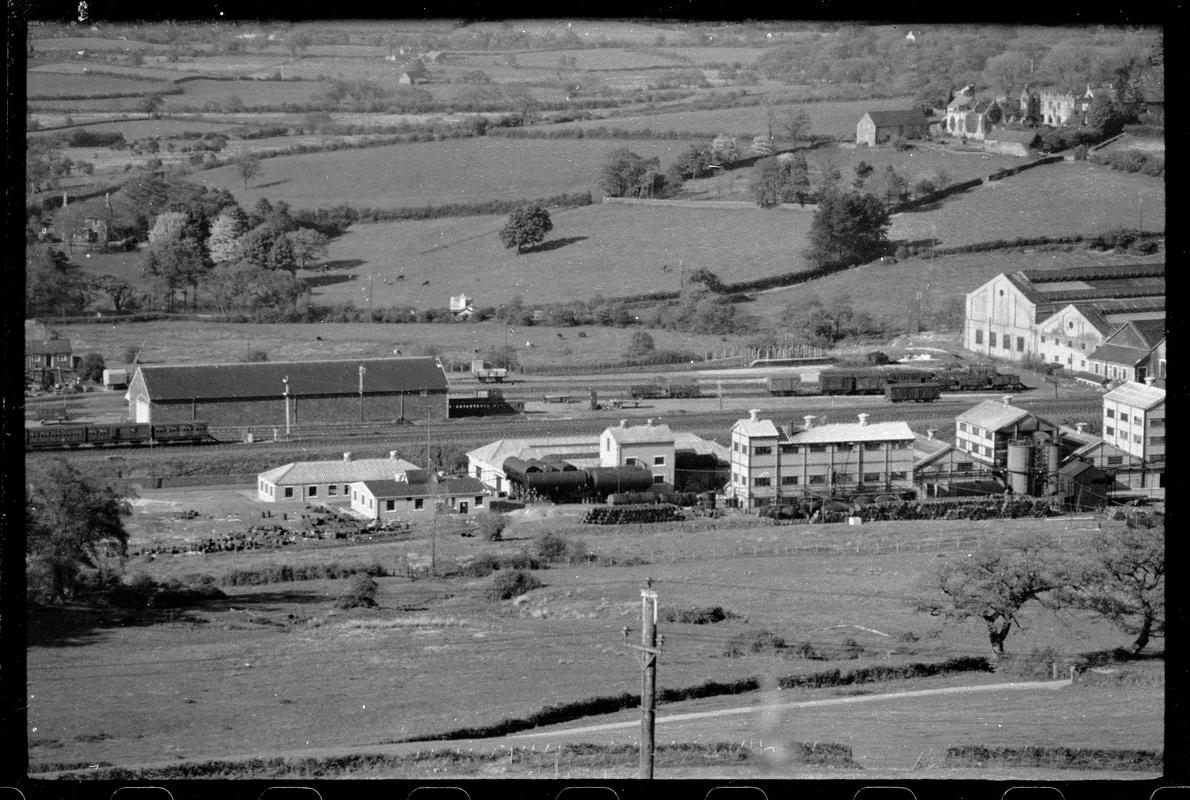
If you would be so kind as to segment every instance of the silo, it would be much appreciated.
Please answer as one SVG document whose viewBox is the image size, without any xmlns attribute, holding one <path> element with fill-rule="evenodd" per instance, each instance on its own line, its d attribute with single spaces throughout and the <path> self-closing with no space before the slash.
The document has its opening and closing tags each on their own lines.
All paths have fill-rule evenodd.
<svg viewBox="0 0 1190 800">
<path fill-rule="evenodd" d="M 1046 458 L 1046 472 L 1047 478 L 1045 494 L 1050 496 L 1058 494 L 1059 484 L 1059 448 L 1056 440 L 1056 436 L 1052 436 L 1043 445 Z"/>
<path fill-rule="evenodd" d="M 1008 444 L 1007 455 L 1007 474 L 1009 487 L 1014 494 L 1032 495 L 1032 478 L 1034 451 L 1034 446 L 1030 440 L 1016 440 Z"/>
</svg>

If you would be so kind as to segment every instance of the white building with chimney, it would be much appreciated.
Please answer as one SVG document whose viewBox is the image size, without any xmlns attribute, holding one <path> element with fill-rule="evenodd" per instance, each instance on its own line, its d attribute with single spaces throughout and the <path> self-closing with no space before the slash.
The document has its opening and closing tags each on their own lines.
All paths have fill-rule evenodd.
<svg viewBox="0 0 1190 800">
<path fill-rule="evenodd" d="M 389 458 L 353 459 L 351 453 L 344 453 L 342 460 L 291 462 L 260 473 L 257 484 L 257 499 L 264 502 L 300 502 L 349 500 L 351 484 L 363 481 L 394 480 L 399 475 L 418 468 L 415 464 L 397 457 L 396 451 L 390 451 Z"/>
</svg>

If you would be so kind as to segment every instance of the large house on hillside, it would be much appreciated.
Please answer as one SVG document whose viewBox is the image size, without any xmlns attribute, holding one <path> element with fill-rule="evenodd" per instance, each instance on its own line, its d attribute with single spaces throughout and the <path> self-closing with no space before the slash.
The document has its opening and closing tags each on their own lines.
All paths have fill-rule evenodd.
<svg viewBox="0 0 1190 800">
<path fill-rule="evenodd" d="M 1122 323 L 1137 320 L 1165 319 L 1165 263 L 1126 265 L 1103 265 L 1051 270 L 1028 270 L 999 274 L 967 295 L 963 336 L 964 348 L 991 357 L 1017 361 L 1030 357 L 1042 357 L 1073 372 L 1086 370 L 1085 359 Z"/>
</svg>

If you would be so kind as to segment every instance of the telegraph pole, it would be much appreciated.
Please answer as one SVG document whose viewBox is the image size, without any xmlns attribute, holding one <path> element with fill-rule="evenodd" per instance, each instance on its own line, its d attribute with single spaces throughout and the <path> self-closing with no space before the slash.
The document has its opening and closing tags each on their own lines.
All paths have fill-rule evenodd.
<svg viewBox="0 0 1190 800">
<path fill-rule="evenodd" d="M 364 422 L 364 377 L 366 373 L 366 368 L 362 363 L 359 367 L 359 416 L 360 422 Z"/>
<path fill-rule="evenodd" d="M 628 647 L 641 651 L 639 658 L 642 669 L 640 758 L 639 777 L 643 779 L 652 779 L 654 775 L 654 740 L 657 660 L 660 653 L 656 629 L 657 617 L 657 594 L 651 587 L 654 579 L 650 578 L 646 581 L 648 588 L 641 590 L 642 606 L 642 640 L 640 645 L 627 644 Z M 626 640 L 628 635 L 628 628 L 624 627 L 623 632 Z"/>
<path fill-rule="evenodd" d="M 285 406 L 285 430 L 287 439 L 290 437 L 291 427 L 289 392 L 288 376 L 283 377 L 284 391 L 283 399 Z"/>
</svg>

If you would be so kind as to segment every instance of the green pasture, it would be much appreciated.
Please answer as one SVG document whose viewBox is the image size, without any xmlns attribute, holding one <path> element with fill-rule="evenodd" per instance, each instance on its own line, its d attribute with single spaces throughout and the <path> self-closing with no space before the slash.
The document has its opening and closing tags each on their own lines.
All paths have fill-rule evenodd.
<svg viewBox="0 0 1190 800">
<path fill-rule="evenodd" d="M 29 97 L 61 97 L 116 94 L 146 95 L 159 91 L 169 90 L 173 86 L 165 82 L 154 82 L 101 73 L 91 74 L 76 74 L 28 71 L 26 75 L 26 90 Z"/>
</svg>

